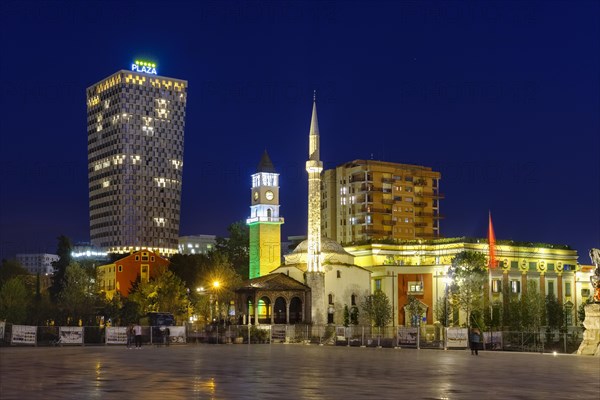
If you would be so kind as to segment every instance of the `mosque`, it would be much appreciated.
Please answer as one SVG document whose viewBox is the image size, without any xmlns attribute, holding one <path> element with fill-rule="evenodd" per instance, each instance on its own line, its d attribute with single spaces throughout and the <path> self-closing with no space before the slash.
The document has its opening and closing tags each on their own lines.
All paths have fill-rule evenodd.
<svg viewBox="0 0 600 400">
<path fill-rule="evenodd" d="M 359 316 L 358 310 L 361 304 L 370 293 L 370 271 L 355 264 L 353 255 L 349 253 L 338 243 L 321 235 L 321 173 L 324 165 L 320 159 L 320 145 L 316 103 L 314 98 L 309 135 L 309 155 L 306 165 L 308 176 L 308 238 L 299 244 L 291 254 L 286 255 L 284 264 L 280 263 L 281 225 L 285 220 L 279 215 L 279 175 L 265 150 L 256 171 L 252 176 L 251 214 L 247 221 L 250 230 L 249 257 L 249 278 L 237 292 L 238 315 L 248 316 L 251 324 L 279 324 L 310 323 L 318 325 L 329 324 L 342 325 L 346 307 L 351 316 Z"/>
</svg>

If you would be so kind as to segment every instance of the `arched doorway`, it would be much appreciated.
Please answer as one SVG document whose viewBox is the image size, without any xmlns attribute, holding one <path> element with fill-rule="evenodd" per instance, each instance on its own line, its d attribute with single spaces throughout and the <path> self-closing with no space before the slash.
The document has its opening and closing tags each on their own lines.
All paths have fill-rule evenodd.
<svg viewBox="0 0 600 400">
<path fill-rule="evenodd" d="M 286 302 L 284 298 L 280 297 L 279 297 L 275 300 L 273 314 L 274 317 L 273 322 L 276 324 L 286 324 L 286 315 L 287 311 L 286 306 Z"/>
<path fill-rule="evenodd" d="M 301 299 L 297 297 L 293 297 L 290 302 L 289 317 L 289 323 L 292 324 L 299 323 L 303 322 L 302 309 L 302 301 Z"/>
<path fill-rule="evenodd" d="M 257 309 L 258 307 L 258 324 L 271 324 L 271 315 L 272 311 L 271 300 L 267 297 L 262 297 L 258 302 Z"/>
</svg>

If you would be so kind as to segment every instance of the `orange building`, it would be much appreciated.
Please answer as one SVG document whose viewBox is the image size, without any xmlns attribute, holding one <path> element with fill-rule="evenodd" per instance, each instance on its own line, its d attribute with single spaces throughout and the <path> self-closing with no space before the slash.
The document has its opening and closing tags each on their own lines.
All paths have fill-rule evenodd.
<svg viewBox="0 0 600 400">
<path fill-rule="evenodd" d="M 111 300 L 117 290 L 122 297 L 127 297 L 133 284 L 138 278 L 142 282 L 148 282 L 150 278 L 154 278 L 166 270 L 170 262 L 165 258 L 161 257 L 158 253 L 148 250 L 141 250 L 133 253 L 110 264 L 99 266 L 98 271 L 99 291 L 105 293 L 107 298 Z"/>
</svg>

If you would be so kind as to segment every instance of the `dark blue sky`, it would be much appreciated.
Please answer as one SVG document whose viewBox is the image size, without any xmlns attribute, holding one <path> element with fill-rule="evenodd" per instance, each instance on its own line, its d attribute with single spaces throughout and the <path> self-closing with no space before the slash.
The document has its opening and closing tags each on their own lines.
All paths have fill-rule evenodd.
<svg viewBox="0 0 600 400">
<path fill-rule="evenodd" d="M 488 210 L 492 211 L 497 238 L 567 244 L 580 251 L 580 262 L 590 264 L 587 249 L 600 246 L 600 2 L 542 2 L 243 2 L 39 2 L 5 1 L 0 4 L 0 42 L 1 116 L 0 255 L 7 258 L 18 252 L 55 251 L 57 235 L 64 233 L 76 241 L 89 241 L 85 88 L 142 57 L 157 61 L 159 74 L 189 80 L 185 146 L 181 234 L 225 234 L 228 223 L 248 217 L 250 177 L 266 147 L 281 176 L 281 213 L 286 219 L 282 235 L 305 234 L 307 185 L 304 165 L 308 150 L 308 133 L 313 89 L 317 89 L 322 158 L 327 169 L 352 159 L 365 158 L 430 166 L 442 173 L 442 235 L 447 236 L 486 236 Z"/>
</svg>

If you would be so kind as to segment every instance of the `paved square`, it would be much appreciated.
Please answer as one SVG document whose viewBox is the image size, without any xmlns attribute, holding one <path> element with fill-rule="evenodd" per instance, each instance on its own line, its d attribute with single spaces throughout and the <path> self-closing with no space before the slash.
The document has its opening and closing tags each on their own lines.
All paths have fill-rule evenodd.
<svg viewBox="0 0 600 400">
<path fill-rule="evenodd" d="M 253 345 L 196 345 L 191 344 L 157 348 L 145 345 L 140 351 L 119 346 L 77 347 L 0 348 L 0 399 L 250 399 L 362 399 L 366 398 L 397 399 L 598 399 L 600 391 L 600 359 L 586 356 L 496 352 L 481 352 L 478 357 L 465 350 L 442 351 L 435 350 L 355 348 L 295 344 Z"/>
</svg>

